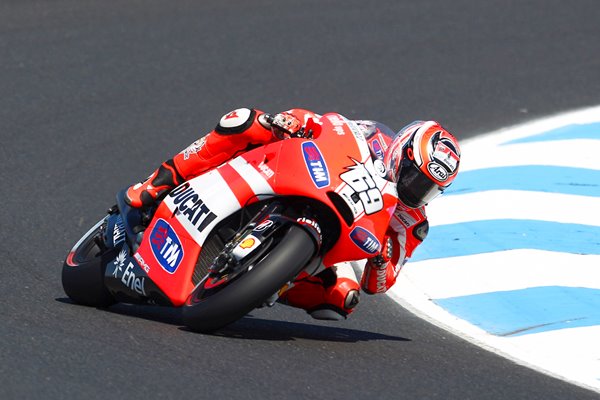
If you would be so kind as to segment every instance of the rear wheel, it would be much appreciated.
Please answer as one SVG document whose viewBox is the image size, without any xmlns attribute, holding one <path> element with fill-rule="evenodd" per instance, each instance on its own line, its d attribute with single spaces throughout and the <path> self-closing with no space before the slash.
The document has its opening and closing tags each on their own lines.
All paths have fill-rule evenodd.
<svg viewBox="0 0 600 400">
<path fill-rule="evenodd" d="M 189 297 L 183 309 L 183 323 L 195 331 L 210 332 L 229 324 L 239 319 L 255 308 L 261 305 L 284 285 L 295 277 L 306 265 L 315 253 L 315 245 L 313 240 L 303 228 L 292 224 L 285 234 L 279 238 L 277 242 L 271 244 L 269 250 L 258 260 L 253 258 L 240 267 L 242 271 L 232 279 L 228 279 L 227 274 L 220 277 L 207 277 L 198 284 Z"/>
<path fill-rule="evenodd" d="M 72 249 L 63 265 L 62 276 L 62 283 L 65 293 L 75 302 L 83 305 L 99 307 L 106 307 L 116 302 L 108 291 L 104 283 L 104 276 L 107 263 L 116 257 L 116 249 L 105 249 L 101 241 L 103 228 L 106 223 L 106 217 L 100 221 L 82 237 Z"/>
</svg>

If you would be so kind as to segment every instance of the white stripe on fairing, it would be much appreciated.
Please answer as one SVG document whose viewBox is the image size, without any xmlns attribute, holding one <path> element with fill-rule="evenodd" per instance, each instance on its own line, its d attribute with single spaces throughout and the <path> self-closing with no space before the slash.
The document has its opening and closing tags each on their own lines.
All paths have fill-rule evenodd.
<svg viewBox="0 0 600 400">
<path fill-rule="evenodd" d="M 239 209 L 240 205 L 237 199 L 228 185 L 217 170 L 213 170 L 188 181 L 190 185 L 206 205 L 217 217 L 214 221 L 209 224 L 202 232 L 199 232 L 195 226 L 185 216 L 180 213 L 177 214 L 176 218 L 190 234 L 197 243 L 202 245 L 207 236 L 216 224 L 224 218 Z M 167 196 L 164 201 L 170 210 L 174 213 L 178 206 L 173 203 L 173 197 Z"/>
<path fill-rule="evenodd" d="M 527 191 L 498 190 L 456 195 L 443 196 L 433 201 L 427 208 L 427 213 L 430 226 L 452 224 L 470 221 L 498 219 L 516 219 L 539 220 L 588 225 L 600 226 L 600 212 L 589 213 L 583 210 L 600 210 L 600 198 L 565 194 Z M 468 210 L 468 212 L 462 213 L 456 210 Z"/>
<path fill-rule="evenodd" d="M 248 184 L 256 195 L 265 194 L 274 194 L 273 188 L 269 185 L 268 181 L 264 178 L 258 170 L 257 170 L 244 159 L 240 156 L 229 162 L 229 163 Z"/>
<path fill-rule="evenodd" d="M 468 146 L 466 153 L 463 148 L 459 173 L 469 170 L 506 166 L 525 165 L 547 165 L 600 170 L 600 162 L 598 156 L 598 140 L 574 139 L 576 140 L 567 140 L 547 141 L 542 144 L 537 142 L 513 144 L 495 147 L 484 143 Z"/>
</svg>

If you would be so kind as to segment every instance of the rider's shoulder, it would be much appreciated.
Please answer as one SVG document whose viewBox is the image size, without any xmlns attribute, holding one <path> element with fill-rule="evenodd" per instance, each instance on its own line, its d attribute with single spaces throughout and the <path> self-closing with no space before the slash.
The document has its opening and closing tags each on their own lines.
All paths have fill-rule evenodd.
<svg viewBox="0 0 600 400">
<path fill-rule="evenodd" d="M 409 228 L 427 220 L 426 210 L 424 206 L 417 208 L 410 208 L 404 205 L 399 201 L 395 210 L 395 215 L 405 228 Z"/>
</svg>

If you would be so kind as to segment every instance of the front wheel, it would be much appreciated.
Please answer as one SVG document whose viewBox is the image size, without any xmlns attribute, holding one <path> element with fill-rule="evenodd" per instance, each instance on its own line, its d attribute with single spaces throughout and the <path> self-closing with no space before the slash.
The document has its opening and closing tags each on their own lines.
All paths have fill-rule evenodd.
<svg viewBox="0 0 600 400">
<path fill-rule="evenodd" d="M 244 266 L 244 272 L 231 281 L 216 290 L 209 286 L 215 285 L 206 279 L 202 280 L 191 293 L 183 309 L 183 320 L 185 325 L 196 331 L 205 332 L 210 332 L 236 321 L 261 304 L 280 289 L 283 285 L 293 279 L 306 265 L 315 253 L 315 245 L 313 240 L 303 228 L 292 224 L 288 230 L 263 258 L 252 265 Z"/>
<path fill-rule="evenodd" d="M 110 250 L 103 247 L 101 243 L 102 230 L 106 225 L 106 217 L 101 220 L 82 237 L 73 248 L 67 257 L 63 265 L 62 274 L 62 283 L 65 293 L 75 302 L 84 305 L 99 307 L 106 307 L 116 302 L 108 291 L 104 283 L 104 275 L 107 263 L 115 257 L 115 249 Z"/>
</svg>

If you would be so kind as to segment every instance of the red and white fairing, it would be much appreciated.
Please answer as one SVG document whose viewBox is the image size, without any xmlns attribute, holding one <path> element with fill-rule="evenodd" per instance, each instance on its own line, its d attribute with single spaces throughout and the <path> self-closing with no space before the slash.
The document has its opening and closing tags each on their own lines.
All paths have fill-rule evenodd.
<svg viewBox="0 0 600 400">
<path fill-rule="evenodd" d="M 250 151 L 214 169 L 188 181 L 173 190 L 160 205 L 141 245 L 136 254 L 136 259 L 147 266 L 149 277 L 171 300 L 175 306 L 182 305 L 193 288 L 192 274 L 202 247 L 212 229 L 222 220 L 247 205 L 272 195 L 309 197 L 328 205 L 340 220 L 341 232 L 338 240 L 323 258 L 324 265 L 329 266 L 345 261 L 367 258 L 378 252 L 397 204 L 396 187 L 384 178 L 386 172 L 381 161 L 372 159 L 368 144 L 358 125 L 338 114 L 325 114 L 314 122 L 314 138 L 310 140 L 296 138 L 272 143 Z M 354 220 L 347 223 L 331 200 L 331 193 L 337 194 L 349 208 Z M 166 221 L 172 230 L 168 235 L 160 235 L 155 226 L 158 220 Z M 180 254 L 175 246 L 186 248 Z"/>
</svg>

